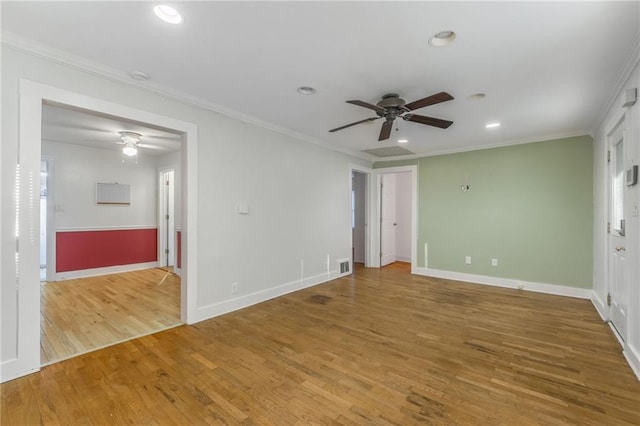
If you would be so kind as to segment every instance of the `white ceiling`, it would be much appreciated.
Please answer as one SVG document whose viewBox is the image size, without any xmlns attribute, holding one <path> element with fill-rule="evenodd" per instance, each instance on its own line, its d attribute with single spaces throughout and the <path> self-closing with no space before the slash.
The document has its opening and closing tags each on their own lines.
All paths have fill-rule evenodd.
<svg viewBox="0 0 640 426">
<path fill-rule="evenodd" d="M 148 84 L 160 85 L 341 149 L 356 152 L 364 158 L 372 158 L 360 150 L 392 146 L 400 135 L 411 140 L 404 147 L 422 156 L 592 132 L 611 101 L 621 73 L 640 37 L 640 2 L 173 2 L 186 19 L 182 26 L 169 25 L 155 18 L 151 2 L 1 2 L 3 30 L 126 72 L 140 70 L 152 75 Z M 408 102 L 447 90 L 456 100 L 420 109 L 416 113 L 455 121 L 447 131 L 404 121 L 387 142 L 377 142 L 381 121 L 355 126 L 336 133 L 327 133 L 332 128 L 375 115 L 368 110 L 344 102 L 355 98 L 374 104 L 386 92 L 397 92 Z M 458 36 L 452 45 L 435 49 L 428 44 L 429 37 L 442 30 L 454 30 Z M 317 94 L 305 97 L 295 91 L 300 86 L 316 87 Z M 503 127 L 488 132 L 483 125 L 492 120 L 500 121 Z M 487 93 L 484 100 L 468 100 L 468 96 L 478 92 Z"/>
<path fill-rule="evenodd" d="M 141 135 L 139 145 L 140 153 L 153 156 L 163 155 L 180 149 L 181 136 L 163 129 L 121 118 L 102 115 L 92 112 L 59 105 L 48 104 L 43 106 L 42 115 L 42 140 L 87 146 L 94 148 L 113 150 L 121 150 L 122 146 L 119 132 L 126 131 L 137 133 Z"/>
</svg>

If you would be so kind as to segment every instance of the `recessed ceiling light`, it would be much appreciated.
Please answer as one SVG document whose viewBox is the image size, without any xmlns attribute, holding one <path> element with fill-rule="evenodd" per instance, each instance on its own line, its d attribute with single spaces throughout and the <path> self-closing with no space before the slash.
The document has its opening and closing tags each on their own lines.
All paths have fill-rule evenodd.
<svg viewBox="0 0 640 426">
<path fill-rule="evenodd" d="M 429 41 L 430 46 L 439 47 L 445 46 L 453 42 L 456 37 L 455 32 L 448 30 L 439 32 L 432 37 Z"/>
<path fill-rule="evenodd" d="M 485 98 L 487 94 L 479 92 L 471 95 L 466 99 L 471 100 L 480 100 Z"/>
<path fill-rule="evenodd" d="M 402 144 L 404 143 L 408 143 L 408 139 L 398 139 L 397 142 Z"/>
<path fill-rule="evenodd" d="M 502 125 L 501 124 L 500 122 L 490 122 L 485 125 L 486 130 L 487 129 L 493 129 L 498 128 Z"/>
<path fill-rule="evenodd" d="M 170 6 L 166 5 L 158 5 L 154 7 L 154 12 L 156 16 L 165 22 L 172 24 L 179 24 L 183 22 L 183 19 L 179 12 L 174 8 Z"/>
<path fill-rule="evenodd" d="M 133 71 L 129 73 L 130 77 L 136 80 L 141 81 L 145 81 L 150 79 L 150 75 L 144 72 L 140 71 Z"/>
<path fill-rule="evenodd" d="M 315 93 L 316 93 L 316 89 L 312 87 L 306 86 L 302 86 L 297 89 L 298 93 L 305 95 L 311 95 Z"/>
</svg>

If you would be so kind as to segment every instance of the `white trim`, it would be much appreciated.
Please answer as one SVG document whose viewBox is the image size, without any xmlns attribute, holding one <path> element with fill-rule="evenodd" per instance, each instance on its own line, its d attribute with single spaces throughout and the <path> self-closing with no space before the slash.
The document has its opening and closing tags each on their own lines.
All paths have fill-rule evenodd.
<svg viewBox="0 0 640 426">
<path fill-rule="evenodd" d="M 301 280 L 299 279 L 291 282 L 227 300 L 198 308 L 197 312 L 196 321 L 198 322 L 238 310 L 281 296 L 306 288 L 318 285 L 329 281 L 338 278 L 338 270 L 333 270 L 329 274 L 323 273 L 308 277 Z"/>
<path fill-rule="evenodd" d="M 631 368 L 635 374 L 639 381 L 640 379 L 640 352 L 633 345 L 627 344 L 623 353 L 623 354 Z"/>
<path fill-rule="evenodd" d="M 348 252 L 352 254 L 353 242 L 353 229 L 351 226 L 351 200 L 353 188 L 353 181 L 352 176 L 353 172 L 357 172 L 365 174 L 365 201 L 364 206 L 365 212 L 365 250 L 363 262 L 366 267 L 371 267 L 372 252 L 373 253 L 371 228 L 370 224 L 372 219 L 370 215 L 371 192 L 372 186 L 371 180 L 375 173 L 374 170 L 365 166 L 349 163 L 348 168 L 348 224 L 347 228 L 349 245 Z M 356 260 L 352 258 L 351 267 Z"/>
<path fill-rule="evenodd" d="M 608 321 L 609 319 L 609 313 L 607 308 L 605 304 L 600 298 L 598 294 L 594 291 L 593 292 L 592 290 L 590 299 L 591 299 L 593 305 L 603 321 Z"/>
<path fill-rule="evenodd" d="M 105 231 L 128 230 L 156 229 L 159 227 L 155 225 L 128 225 L 126 226 L 114 226 L 92 227 L 75 227 L 59 228 L 54 231 L 57 232 L 68 232 Z"/>
<path fill-rule="evenodd" d="M 405 262 L 409 263 L 410 261 L 411 263 L 411 258 L 409 257 L 404 256 L 400 256 L 396 255 L 396 261 Z"/>
<path fill-rule="evenodd" d="M 429 157 L 460 153 L 478 151 L 489 149 L 500 148 L 520 145 L 541 142 L 545 142 L 560 139 L 583 136 L 590 136 L 593 138 L 592 131 L 586 130 L 576 131 L 543 135 L 535 137 L 521 139 L 517 139 L 491 144 L 485 144 L 481 146 L 474 146 L 446 149 L 417 154 L 394 156 L 389 158 L 373 157 L 373 162 L 383 164 L 386 162 L 393 162 L 411 160 L 416 160 Z"/>
<path fill-rule="evenodd" d="M 566 286 L 543 283 L 532 282 L 505 278 L 494 277 L 465 273 L 433 269 L 419 268 L 412 268 L 412 273 L 419 275 L 466 282 L 470 283 L 486 285 L 498 287 L 518 289 L 521 284 L 524 291 L 529 291 L 585 299 L 591 299 L 592 289 L 584 289 Z"/>
<path fill-rule="evenodd" d="M 374 169 L 377 182 L 375 189 L 375 195 L 374 202 L 371 207 L 371 213 L 370 215 L 372 223 L 379 223 L 380 219 L 381 197 L 380 178 L 382 174 L 411 173 L 411 260 L 411 272 L 415 273 L 414 271 L 417 267 L 417 245 L 418 223 L 418 165 L 407 165 L 405 166 L 399 166 Z M 371 227 L 370 231 L 375 237 L 372 244 L 374 253 L 380 252 L 380 242 L 379 227 Z M 371 266 L 375 267 L 380 267 L 380 260 L 377 256 L 377 262 Z"/>
<path fill-rule="evenodd" d="M 135 271 L 139 270 L 155 268 L 159 265 L 157 261 L 153 262 L 149 262 L 132 264 L 122 265 L 117 265 L 106 267 L 94 268 L 72 271 L 60 272 L 55 274 L 55 281 L 98 276 L 118 273 Z"/>
<path fill-rule="evenodd" d="M 611 330 L 613 334 L 623 351 L 624 353 L 625 344 L 624 340 L 620 334 L 611 321 L 607 321 L 607 323 Z"/>
<path fill-rule="evenodd" d="M 195 321 L 197 306 L 197 291 L 198 281 L 197 200 L 198 132 L 195 124 L 100 99 L 21 78 L 19 82 L 19 120 L 18 163 L 21 175 L 20 194 L 37 194 L 20 197 L 20 222 L 25 224 L 24 229 L 34 229 L 35 238 L 27 232 L 20 233 L 18 244 L 19 250 L 20 274 L 17 283 L 18 305 L 16 322 L 17 332 L 17 349 L 10 360 L 3 362 L 0 380 L 4 381 L 40 370 L 40 320 L 40 310 L 39 247 L 39 209 L 34 203 L 39 201 L 38 184 L 34 177 L 40 175 L 41 137 L 41 116 L 43 102 L 63 104 L 163 127 L 177 131 L 182 134 L 182 192 L 183 196 L 182 213 L 185 243 L 182 248 L 181 321 L 189 324 Z"/>
<path fill-rule="evenodd" d="M 597 122 L 599 127 L 604 121 L 609 111 L 616 107 L 614 103 L 625 86 L 637 64 L 640 62 L 640 37 L 636 42 L 636 43 L 624 66 L 618 76 L 615 87 L 609 100 L 603 109 Z M 617 107 L 622 108 L 622 104 Z"/>
<path fill-rule="evenodd" d="M 181 103 L 201 108 L 210 111 L 297 139 L 354 157 L 372 161 L 373 156 L 345 148 L 338 144 L 334 145 L 287 128 L 270 123 L 255 117 L 166 86 L 149 81 L 135 81 L 125 72 L 52 47 L 29 39 L 7 31 L 2 31 L 0 41 L 4 45 L 15 50 L 50 61 L 69 68 L 82 71 L 126 85 L 141 88 Z"/>
</svg>

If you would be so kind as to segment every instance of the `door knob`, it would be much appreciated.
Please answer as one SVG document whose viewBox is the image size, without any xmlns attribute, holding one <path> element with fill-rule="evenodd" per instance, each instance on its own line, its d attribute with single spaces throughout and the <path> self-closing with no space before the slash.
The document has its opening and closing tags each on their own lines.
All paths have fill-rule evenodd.
<svg viewBox="0 0 640 426">
<path fill-rule="evenodd" d="M 620 246 L 616 246 L 615 249 L 618 252 L 622 251 L 626 251 L 625 247 Z"/>
</svg>

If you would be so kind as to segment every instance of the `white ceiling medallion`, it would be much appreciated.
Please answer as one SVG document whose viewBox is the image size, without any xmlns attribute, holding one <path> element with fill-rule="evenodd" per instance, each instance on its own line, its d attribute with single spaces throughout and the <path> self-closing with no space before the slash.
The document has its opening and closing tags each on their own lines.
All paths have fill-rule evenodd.
<svg viewBox="0 0 640 426">
<path fill-rule="evenodd" d="M 179 12 L 174 8 L 170 6 L 166 5 L 158 5 L 154 7 L 154 12 L 158 18 L 168 23 L 173 24 L 181 24 L 183 21 L 183 19 Z"/>
</svg>

